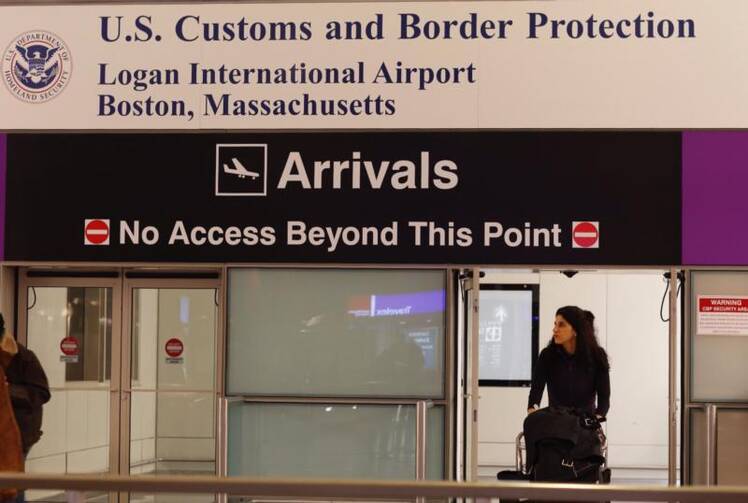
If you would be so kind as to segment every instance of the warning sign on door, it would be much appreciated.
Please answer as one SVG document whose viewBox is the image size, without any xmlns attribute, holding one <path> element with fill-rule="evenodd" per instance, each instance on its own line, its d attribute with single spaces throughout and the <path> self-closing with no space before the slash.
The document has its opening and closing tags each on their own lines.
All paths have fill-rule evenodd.
<svg viewBox="0 0 748 503">
<path fill-rule="evenodd" d="M 698 296 L 697 335 L 729 335 L 748 336 L 748 297 L 743 296 L 716 295 L 712 296 Z"/>
<path fill-rule="evenodd" d="M 70 336 L 62 339 L 60 343 L 60 349 L 62 353 L 60 356 L 60 361 L 67 363 L 78 363 L 79 359 L 79 348 L 80 348 L 78 340 L 74 337 Z"/>
<path fill-rule="evenodd" d="M 183 363 L 184 359 L 182 355 L 183 354 L 184 346 L 181 340 L 177 338 L 170 338 L 166 343 L 164 347 L 167 356 L 165 359 L 166 363 L 174 364 L 178 364 Z"/>
</svg>

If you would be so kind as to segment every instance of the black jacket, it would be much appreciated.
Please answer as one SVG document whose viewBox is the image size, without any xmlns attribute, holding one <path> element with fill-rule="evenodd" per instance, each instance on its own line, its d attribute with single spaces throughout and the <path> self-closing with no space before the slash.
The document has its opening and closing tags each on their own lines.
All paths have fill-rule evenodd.
<svg viewBox="0 0 748 503">
<path fill-rule="evenodd" d="M 550 407 L 568 407 L 582 409 L 590 413 L 595 413 L 601 416 L 606 416 L 609 408 L 610 388 L 609 371 L 604 368 L 586 365 L 578 355 L 569 355 L 560 345 L 552 344 L 541 351 L 535 367 L 528 402 L 528 408 L 541 403 L 544 386 L 548 385 L 549 403 Z"/>
<path fill-rule="evenodd" d="M 561 407 L 550 407 L 541 409 L 527 416 L 524 422 L 523 430 L 527 452 L 527 464 L 528 470 L 539 461 L 539 455 L 538 448 L 541 441 L 548 440 L 562 441 L 568 448 L 569 461 L 582 461 L 598 465 L 604 463 L 602 436 L 600 434 L 600 425 L 594 417 L 576 409 Z"/>
<path fill-rule="evenodd" d="M 36 355 L 19 343 L 18 352 L 11 360 L 6 372 L 10 390 L 11 400 L 17 423 L 21 432 L 23 450 L 26 455 L 32 446 L 38 441 L 42 434 L 42 406 L 49 401 L 50 397 L 49 387 L 46 375 Z"/>
</svg>

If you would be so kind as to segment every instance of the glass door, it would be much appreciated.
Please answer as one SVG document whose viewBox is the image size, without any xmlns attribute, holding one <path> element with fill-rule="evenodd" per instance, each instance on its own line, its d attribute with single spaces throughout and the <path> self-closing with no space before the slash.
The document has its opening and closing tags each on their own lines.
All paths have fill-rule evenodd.
<svg viewBox="0 0 748 503">
<path fill-rule="evenodd" d="M 217 446 L 216 438 L 218 374 L 217 369 L 219 312 L 218 307 L 219 280 L 161 279 L 125 279 L 125 312 L 130 314 L 125 322 L 123 347 L 129 348 L 123 359 L 123 399 L 121 444 L 130 448 L 121 450 L 120 461 L 123 473 L 150 475 L 199 474 L 216 474 Z M 214 495 L 155 495 L 133 494 L 130 501 L 213 501 Z"/>
<path fill-rule="evenodd" d="M 120 395 L 119 366 L 120 318 L 119 280 L 115 277 L 85 277 L 65 278 L 22 274 L 19 286 L 18 334 L 20 342 L 36 354 L 48 378 L 51 399 L 43 408 L 42 436 L 29 452 L 26 462 L 27 473 L 117 473 L 119 467 L 117 447 Z M 65 497 L 58 491 L 37 491 L 26 492 L 27 501 L 57 501 Z M 113 495 L 86 493 L 86 501 L 114 501 Z"/>
<path fill-rule="evenodd" d="M 43 407 L 42 437 L 29 453 L 25 467 L 29 473 L 194 474 L 216 474 L 217 391 L 220 387 L 218 365 L 220 351 L 218 298 L 220 283 L 218 276 L 213 279 L 122 279 L 120 272 L 90 273 L 62 276 L 56 271 L 23 271 L 19 278 L 18 340 L 35 353 L 48 377 L 52 399 Z M 94 502 L 159 501 L 213 501 L 213 495 L 166 495 L 86 493 L 84 500 Z M 27 501 L 64 501 L 65 495 L 59 491 L 27 491 Z"/>
</svg>

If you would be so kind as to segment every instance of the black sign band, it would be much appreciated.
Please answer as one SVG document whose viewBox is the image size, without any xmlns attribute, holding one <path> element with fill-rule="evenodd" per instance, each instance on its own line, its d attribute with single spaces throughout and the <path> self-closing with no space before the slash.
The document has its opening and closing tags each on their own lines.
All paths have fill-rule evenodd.
<svg viewBox="0 0 748 503">
<path fill-rule="evenodd" d="M 368 133 L 188 134 L 13 134 L 8 137 L 6 260 L 33 261 L 141 261 L 317 263 L 666 265 L 680 263 L 681 224 L 680 219 L 681 133 L 621 132 L 456 132 Z"/>
</svg>

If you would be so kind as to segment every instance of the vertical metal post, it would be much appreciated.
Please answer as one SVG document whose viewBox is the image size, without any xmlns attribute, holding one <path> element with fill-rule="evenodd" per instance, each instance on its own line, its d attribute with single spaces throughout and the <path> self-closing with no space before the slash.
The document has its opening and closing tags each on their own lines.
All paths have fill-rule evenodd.
<svg viewBox="0 0 748 503">
<path fill-rule="evenodd" d="M 471 316 L 470 333 L 466 335 L 471 339 L 469 360 L 471 367 L 470 378 L 470 394 L 472 395 L 471 406 L 471 410 L 469 411 L 471 434 L 470 456 L 471 460 L 470 481 L 474 482 L 478 480 L 478 431 L 479 395 L 479 313 L 480 291 L 480 268 L 473 268 L 472 273 L 473 283 L 472 300 L 468 316 Z"/>
<path fill-rule="evenodd" d="M 463 481 L 465 477 L 465 432 L 464 427 L 465 388 L 464 373 L 465 351 L 465 306 L 464 302 L 466 294 L 461 277 L 461 272 L 458 268 L 450 271 L 452 280 L 450 282 L 453 292 L 453 301 L 448 305 L 452 306 L 453 331 L 454 357 L 454 370 L 452 375 L 454 380 L 454 410 L 453 415 L 454 446 L 451 456 L 453 460 L 453 470 L 448 472 L 455 481 Z"/>
<path fill-rule="evenodd" d="M 220 284 L 217 294 L 218 304 L 216 320 L 216 352 L 215 367 L 216 371 L 214 395 L 217 404 L 216 411 L 216 428 L 215 432 L 216 448 L 215 452 L 216 460 L 216 475 L 226 477 L 228 473 L 228 448 L 227 444 L 228 434 L 228 401 L 224 395 L 225 385 L 224 379 L 226 364 L 226 347 L 228 335 L 227 329 L 228 309 L 227 305 L 228 293 L 228 268 L 225 264 L 221 270 Z M 219 493 L 216 498 L 218 503 L 225 503 L 229 500 L 227 493 Z"/>
<path fill-rule="evenodd" d="M 228 449 L 227 445 L 228 431 L 227 425 L 228 421 L 228 408 L 229 400 L 219 394 L 216 395 L 217 399 L 218 407 L 216 435 L 217 451 L 216 467 L 217 475 L 226 477 L 228 473 L 228 456 L 227 458 Z M 217 496 L 217 503 L 226 503 L 228 499 L 227 493 L 219 493 Z"/>
<path fill-rule="evenodd" d="M 427 401 L 418 401 L 416 405 L 416 480 L 425 480 L 426 476 L 426 449 L 427 409 Z M 425 497 L 417 497 L 415 503 L 425 503 Z"/>
<path fill-rule="evenodd" d="M 676 393 L 677 371 L 677 325 L 678 281 L 677 270 L 673 268 L 670 269 L 669 290 L 669 354 L 668 377 L 669 388 L 668 391 L 668 484 L 673 487 L 676 483 L 677 445 L 677 398 Z"/>
<path fill-rule="evenodd" d="M 478 396 L 475 359 L 477 359 L 477 353 L 474 346 L 477 342 L 474 336 L 478 304 L 476 298 L 479 287 L 478 269 L 466 269 L 462 282 L 464 294 L 464 353 L 462 361 L 464 362 L 463 400 L 464 426 L 464 481 L 473 481 L 477 480 L 477 454 L 476 403 Z"/>
<path fill-rule="evenodd" d="M 112 449 L 119 454 L 117 461 L 118 473 L 122 475 L 127 475 L 131 473 L 130 460 L 131 436 L 132 384 L 132 338 L 134 299 L 135 289 L 123 270 L 120 276 L 121 303 L 119 303 L 120 315 L 120 324 L 121 329 L 117 352 L 113 352 L 113 364 L 112 373 L 117 369 L 119 376 L 119 391 L 117 395 L 119 399 L 119 405 L 117 422 L 118 432 L 117 449 Z M 117 503 L 130 503 L 130 492 L 118 492 L 116 496 Z M 114 493 L 111 499 L 115 498 Z"/>
<path fill-rule="evenodd" d="M 442 475 L 449 480 L 454 480 L 456 476 L 459 447 L 461 443 L 456 425 L 456 421 L 459 415 L 460 387 L 458 367 L 459 363 L 457 319 L 457 300 L 459 296 L 459 287 L 454 269 L 445 270 L 447 282 L 447 301 L 446 318 L 447 322 L 444 357 L 445 373 L 444 387 L 445 391 L 444 395 L 447 400 L 445 408 L 445 425 L 443 437 L 445 442 L 443 454 L 445 471 Z"/>
<path fill-rule="evenodd" d="M 416 480 L 425 480 L 426 476 L 426 454 L 427 402 L 425 401 L 418 401 L 416 405 L 416 450 Z"/>
<path fill-rule="evenodd" d="M 681 485 L 689 485 L 693 482 L 691 456 L 693 446 L 692 431 L 692 417 L 691 388 L 691 363 L 692 339 L 691 335 L 692 299 L 691 287 L 693 279 L 690 269 L 684 269 L 684 284 L 682 288 L 682 300 L 681 305 L 683 326 L 682 331 L 683 336 L 681 350 L 681 383 L 682 411 L 680 416 L 681 420 L 681 469 L 680 473 Z"/>
<path fill-rule="evenodd" d="M 716 471 L 717 465 L 716 455 L 717 453 L 717 406 L 713 404 L 706 404 L 706 472 L 707 470 L 706 483 L 709 486 L 716 485 L 717 477 Z"/>
</svg>

